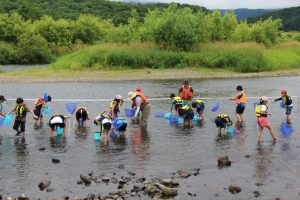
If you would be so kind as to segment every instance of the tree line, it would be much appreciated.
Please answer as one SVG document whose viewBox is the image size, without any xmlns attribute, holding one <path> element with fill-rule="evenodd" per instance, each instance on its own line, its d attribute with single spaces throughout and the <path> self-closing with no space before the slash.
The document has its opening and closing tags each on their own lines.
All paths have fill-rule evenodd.
<svg viewBox="0 0 300 200">
<path fill-rule="evenodd" d="M 11 63 L 48 63 L 57 57 L 67 52 L 73 51 L 83 46 L 90 45 L 101 42 L 117 43 L 146 42 L 154 43 L 159 48 L 177 51 L 191 51 L 205 43 L 219 41 L 242 42 L 255 42 L 264 44 L 268 46 L 278 42 L 280 38 L 281 19 L 272 20 L 271 18 L 251 24 L 249 24 L 245 21 L 238 22 L 233 12 L 226 12 L 223 17 L 219 11 L 207 12 L 200 10 L 196 12 L 192 9 L 188 7 L 183 8 L 175 4 L 170 4 L 168 8 L 149 10 L 142 21 L 136 8 L 132 10 L 126 24 L 115 25 L 112 19 L 102 19 L 101 17 L 90 15 L 81 15 L 76 19 L 55 19 L 50 16 L 44 16 L 39 19 L 33 20 L 24 18 L 21 14 L 15 12 L 8 14 L 0 14 L 0 63 L 4 64 Z"/>
</svg>

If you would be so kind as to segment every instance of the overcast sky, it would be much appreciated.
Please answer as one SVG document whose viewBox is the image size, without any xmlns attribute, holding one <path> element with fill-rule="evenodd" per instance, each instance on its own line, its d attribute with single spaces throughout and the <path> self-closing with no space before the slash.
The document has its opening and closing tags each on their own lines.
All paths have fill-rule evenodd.
<svg viewBox="0 0 300 200">
<path fill-rule="evenodd" d="M 199 5 L 203 6 L 210 9 L 224 9 L 245 8 L 282 8 L 300 6 L 300 0 L 134 0 L 132 1 L 144 2 L 165 2 L 169 3 L 170 2 L 185 3 Z M 132 0 L 123 0 L 126 1 L 130 1 Z"/>
</svg>

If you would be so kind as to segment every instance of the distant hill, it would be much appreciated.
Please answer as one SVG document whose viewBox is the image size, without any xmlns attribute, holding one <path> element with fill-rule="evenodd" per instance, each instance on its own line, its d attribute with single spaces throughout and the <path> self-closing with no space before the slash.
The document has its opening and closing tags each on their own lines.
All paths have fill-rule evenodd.
<svg viewBox="0 0 300 200">
<path fill-rule="evenodd" d="M 268 18 L 271 17 L 274 19 L 280 18 L 283 20 L 283 24 L 282 29 L 285 31 L 300 31 L 300 6 L 298 7 L 296 7 L 288 8 L 280 10 L 267 13 L 253 17 L 249 17 L 247 20 L 251 23 L 255 22 L 261 19 L 263 19 L 263 20 Z"/>
<path fill-rule="evenodd" d="M 104 0 L 1 0 L 0 7 L 0 13 L 8 13 L 16 11 L 22 15 L 26 19 L 39 19 L 42 15 L 47 15 L 51 16 L 56 19 L 61 18 L 74 19 L 78 18 L 82 14 L 90 14 L 102 17 L 104 19 L 112 19 L 115 24 L 126 24 L 128 19 L 130 16 L 132 8 L 135 8 L 142 19 L 145 15 L 149 9 L 153 9 L 157 8 L 159 9 L 166 8 L 170 5 L 166 3 L 147 3 L 145 4 L 137 3 L 119 2 Z M 207 11 L 207 9 L 203 7 L 184 4 L 177 4 L 181 7 L 190 7 L 194 12 L 201 10 Z"/>
<path fill-rule="evenodd" d="M 264 9 L 253 9 L 242 8 L 238 9 L 235 9 L 234 11 L 236 15 L 238 20 L 240 21 L 241 20 L 247 19 L 249 17 L 256 17 L 254 16 L 260 15 L 271 12 L 271 11 L 275 11 L 274 10 Z M 221 11 L 223 15 L 224 13 L 229 10 L 226 10 L 222 9 Z"/>
</svg>

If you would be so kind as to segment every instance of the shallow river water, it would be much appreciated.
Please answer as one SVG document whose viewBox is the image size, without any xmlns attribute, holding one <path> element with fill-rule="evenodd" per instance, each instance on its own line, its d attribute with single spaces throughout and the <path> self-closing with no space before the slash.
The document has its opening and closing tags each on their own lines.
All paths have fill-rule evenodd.
<svg viewBox="0 0 300 200">
<path fill-rule="evenodd" d="M 91 192 L 98 192 L 117 191 L 117 185 L 92 184 L 88 187 L 76 184 L 80 174 L 92 171 L 99 174 L 120 173 L 125 173 L 129 170 L 137 172 L 138 176 L 165 178 L 170 177 L 170 173 L 182 169 L 201 168 L 200 175 L 191 177 L 187 179 L 179 179 L 180 183 L 178 199 L 254 199 L 253 190 L 259 190 L 261 194 L 260 199 L 299 199 L 300 187 L 299 171 L 300 167 L 299 116 L 297 98 L 294 98 L 293 123 L 294 132 L 290 137 L 281 139 L 277 144 L 273 145 L 267 131 L 264 132 L 262 146 L 257 149 L 256 142 L 256 120 L 253 108 L 253 102 L 258 99 L 249 99 L 245 112 L 246 127 L 238 136 L 222 140 L 217 140 L 214 120 L 216 113 L 211 113 L 210 108 L 217 100 L 206 100 L 205 122 L 202 127 L 196 126 L 192 129 L 186 130 L 169 124 L 167 120 L 155 117 L 156 112 L 168 112 L 170 108 L 170 101 L 151 101 L 152 113 L 149 120 L 147 133 L 141 132 L 139 128 L 129 124 L 126 141 L 111 142 L 108 147 L 103 148 L 99 143 L 94 141 L 93 134 L 97 128 L 90 120 L 88 130 L 84 133 L 72 130 L 65 145 L 59 143 L 52 147 L 49 142 L 49 131 L 46 124 L 40 129 L 33 129 L 31 117 L 27 115 L 27 138 L 26 145 L 15 144 L 15 134 L 11 127 L 1 127 L 0 134 L 3 138 L 0 147 L 0 192 L 16 195 L 23 193 L 31 197 L 38 196 L 44 199 L 49 196 L 61 199 L 62 195 L 79 196 L 85 196 Z M 91 83 L 69 83 L 17 84 L 9 83 L 0 85 L 0 93 L 11 99 L 19 96 L 25 98 L 34 98 L 40 96 L 46 91 L 56 99 L 108 99 L 117 94 L 127 96 L 128 91 L 133 90 L 138 86 L 142 87 L 144 93 L 152 98 L 168 97 L 172 92 L 177 93 L 182 80 L 174 81 L 107 82 Z M 278 96 L 283 87 L 287 89 L 290 95 L 299 95 L 300 77 L 279 78 L 192 80 L 191 84 L 196 92 L 200 92 L 202 97 L 224 97 L 219 112 L 227 113 L 234 119 L 235 104 L 224 99 L 234 95 L 235 85 L 242 84 L 249 96 Z M 81 105 L 86 105 L 92 117 L 101 112 L 108 106 L 108 102 L 80 102 Z M 217 169 L 217 157 L 227 155 L 233 163 L 231 167 L 223 169 Z M 66 113 L 65 102 L 52 101 L 50 105 L 53 113 Z M 51 180 L 51 187 L 56 190 L 51 193 L 40 191 L 37 185 L 43 179 Z M 284 110 L 280 109 L 279 103 L 269 105 L 269 111 L 280 119 L 284 120 Z M 242 192 L 234 196 L 225 189 L 231 184 L 236 184 L 242 187 Z M 280 121 L 274 118 L 270 118 L 271 123 L 277 132 L 280 136 Z M 14 102 L 8 100 L 5 109 L 9 110 L 14 106 Z M 296 169 L 296 172 L 291 171 L 280 159 Z M 57 158 L 61 161 L 58 165 L 52 163 L 52 158 Z M 124 164 L 125 170 L 118 169 L 119 164 Z M 197 197 L 188 196 L 188 192 L 195 193 Z M 39 151 L 39 147 L 46 147 L 46 151 Z M 33 101 L 27 101 L 32 109 Z M 262 184 L 259 188 L 256 183 Z M 127 108 L 129 103 L 124 103 Z"/>
</svg>

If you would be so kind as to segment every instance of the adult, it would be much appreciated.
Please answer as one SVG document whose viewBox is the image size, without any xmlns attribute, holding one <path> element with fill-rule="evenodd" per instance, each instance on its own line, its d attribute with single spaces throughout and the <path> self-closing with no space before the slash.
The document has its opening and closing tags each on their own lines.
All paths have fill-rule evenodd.
<svg viewBox="0 0 300 200">
<path fill-rule="evenodd" d="M 147 122 L 150 114 L 151 108 L 149 104 L 149 100 L 148 99 L 145 95 L 140 92 L 132 92 L 132 91 L 128 93 L 128 97 L 132 100 L 132 108 L 134 108 L 136 109 L 135 114 L 133 118 L 133 120 L 136 120 L 138 118 L 138 114 L 141 113 L 141 126 L 144 128 L 148 127 L 147 126 Z"/>
<path fill-rule="evenodd" d="M 189 107 L 193 98 L 193 94 L 194 92 L 192 87 L 190 86 L 188 81 L 186 79 L 183 83 L 183 85 L 179 90 L 179 95 L 183 101 L 183 105 L 188 105 Z"/>
</svg>

